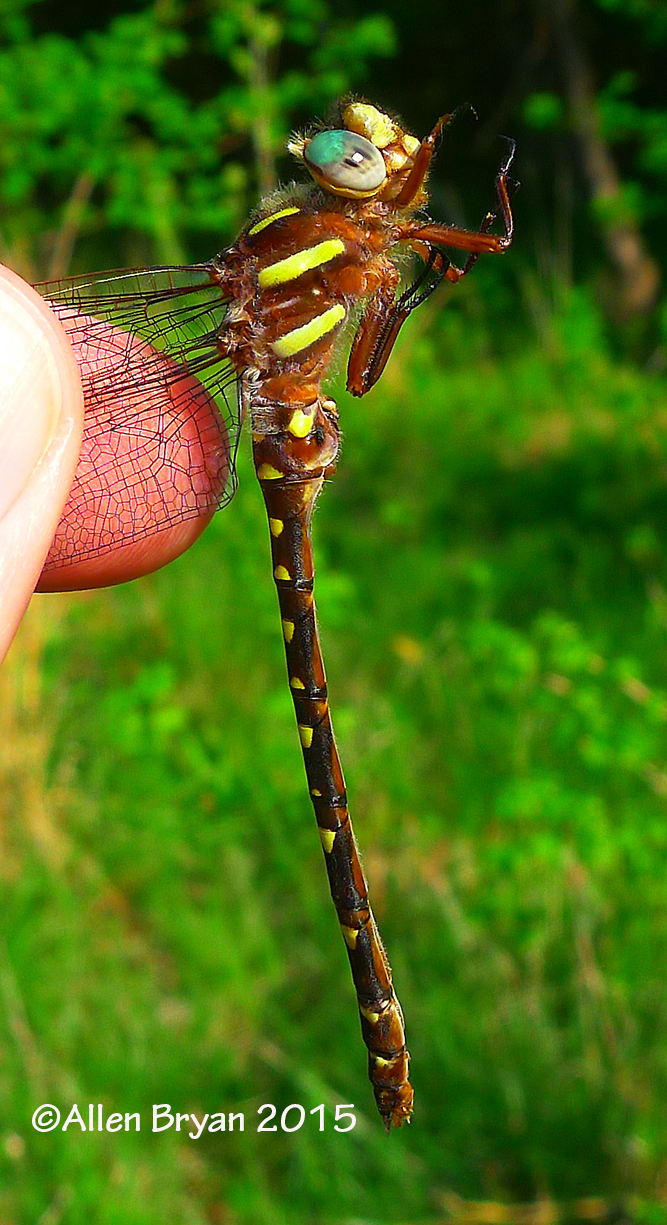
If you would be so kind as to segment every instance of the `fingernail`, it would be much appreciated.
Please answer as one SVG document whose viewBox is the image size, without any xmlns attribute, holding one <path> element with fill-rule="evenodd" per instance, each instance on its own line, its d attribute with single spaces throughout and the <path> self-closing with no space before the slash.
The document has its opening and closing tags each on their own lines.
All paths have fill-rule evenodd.
<svg viewBox="0 0 667 1225">
<path fill-rule="evenodd" d="M 40 463 L 55 435 L 62 408 L 63 399 L 60 373 L 53 355 L 48 333 L 19 281 L 10 280 L 4 284 L 0 299 L 0 518 L 11 507 Z"/>
</svg>

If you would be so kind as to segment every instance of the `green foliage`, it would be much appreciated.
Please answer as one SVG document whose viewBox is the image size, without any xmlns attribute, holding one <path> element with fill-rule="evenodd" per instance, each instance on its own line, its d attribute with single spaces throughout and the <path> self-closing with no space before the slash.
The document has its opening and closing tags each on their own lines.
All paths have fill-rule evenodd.
<svg viewBox="0 0 667 1225">
<path fill-rule="evenodd" d="M 523 105 L 523 116 L 527 124 L 537 130 L 550 130 L 563 124 L 564 111 L 561 99 L 554 93 L 542 92 L 528 95 L 525 99 Z"/>
<path fill-rule="evenodd" d="M 116 17 L 103 32 L 92 31 L 77 40 L 55 33 L 32 37 L 28 21 L 33 4 L 26 2 L 5 18 L 8 41 L 0 51 L 0 230 L 5 256 L 30 274 L 39 262 L 44 275 L 49 238 L 53 276 L 67 270 L 61 265 L 79 236 L 134 233 L 134 259 L 146 262 L 183 262 L 187 256 L 186 240 L 208 235 L 209 255 L 239 228 L 258 186 L 263 190 L 275 185 L 275 163 L 296 116 L 322 106 L 363 78 L 369 59 L 394 52 L 390 21 L 378 14 L 347 21 L 333 18 L 324 3 L 307 5 L 295 0 L 279 5 L 241 0 L 223 5 L 206 3 L 204 27 L 195 29 L 176 8 L 158 3 Z M 301 66 L 276 77 L 272 64 L 291 44 L 299 47 Z M 241 157 L 221 158 L 221 147 L 239 151 Z M 203 98 L 192 88 L 193 80 L 206 88 Z M 185 89 L 172 83 L 185 75 Z"/>
<path fill-rule="evenodd" d="M 659 215 L 663 213 L 664 191 L 664 182 L 667 178 L 667 110 L 639 106 L 631 97 L 637 86 L 636 75 L 630 72 L 624 72 L 615 75 L 599 95 L 600 111 L 605 135 L 613 142 L 632 141 L 636 149 L 636 163 L 639 171 L 649 176 L 649 184 L 643 188 L 636 184 L 625 184 L 625 195 L 634 194 L 636 207 L 630 211 Z M 653 184 L 657 178 L 660 195 L 656 194 Z"/>
<path fill-rule="evenodd" d="M 575 292 L 539 339 L 496 354 L 475 318 L 491 287 L 482 270 L 448 306 L 415 323 L 378 389 L 362 403 L 340 398 L 346 441 L 341 467 L 317 514 L 318 598 L 335 718 L 355 819 L 407 1018 L 418 1104 L 413 1128 L 386 1141 L 373 1114 L 351 989 L 305 790 L 287 690 L 263 514 L 245 453 L 238 497 L 185 559 L 138 585 L 71 598 L 44 597 L 43 698 L 39 718 L 18 717 L 8 740 L 17 800 L 9 816 L 2 899 L 7 956 L 0 979 L 6 1013 L 0 1098 L 5 1134 L 3 1220 L 31 1221 L 66 1195 L 68 1221 L 78 1221 L 395 1222 L 437 1220 L 446 1194 L 505 1199 L 639 1196 L 641 1220 L 665 1218 L 653 1188 L 667 1157 L 664 1120 L 667 927 L 664 904 L 667 691 L 664 380 L 611 360 L 596 310 L 586 295 Z M 140 1109 L 145 1122 L 141 1134 L 33 1133 L 28 1120 L 38 1102 L 103 1102 L 106 1112 Z M 187 1112 L 245 1111 L 246 1132 L 201 1138 L 146 1130 L 153 1101 Z M 307 1110 L 326 1102 L 326 1130 L 257 1136 L 257 1107 L 299 1101 Z M 334 1101 L 355 1102 L 360 1124 L 350 1138 L 332 1132 Z M 49 769 L 24 767 L 23 726 L 44 745 Z"/>
<path fill-rule="evenodd" d="M 624 70 L 613 74 L 598 92 L 597 99 L 602 135 L 612 148 L 630 151 L 635 175 L 634 181 L 626 178 L 619 193 L 596 202 L 595 217 L 603 228 L 613 224 L 642 221 L 648 218 L 664 218 L 665 182 L 667 174 L 667 111 L 664 107 L 648 106 L 639 96 L 640 81 L 634 71 Z M 566 124 L 562 99 L 554 92 L 537 92 L 526 95 L 522 104 L 522 117 L 528 126 L 538 132 L 562 132 Z"/>
<path fill-rule="evenodd" d="M 662 43 L 667 35 L 667 13 L 664 6 L 660 1 L 652 0 L 595 0 L 596 4 L 602 9 L 631 19 L 639 24 L 645 38 L 652 43 Z"/>
<path fill-rule="evenodd" d="M 316 515 L 319 609 L 337 733 L 372 892 L 405 1010 L 418 1103 L 413 1127 L 386 1139 L 374 1114 L 348 970 L 326 886 L 287 690 L 263 513 L 244 451 L 239 495 L 190 553 L 164 572 L 116 591 L 40 600 L 0 681 L 5 792 L 0 896 L 0 1221 L 111 1225 L 378 1222 L 396 1225 L 441 1221 L 450 1194 L 506 1201 L 603 1195 L 609 1205 L 631 1195 L 634 1218 L 649 1225 L 665 1222 L 667 1019 L 664 877 L 667 782 L 667 429 L 663 307 L 640 366 L 620 361 L 589 287 L 604 265 L 587 226 L 586 196 L 567 159 L 562 80 L 543 52 L 531 5 L 408 6 L 386 3 L 402 33 L 402 55 L 366 91 L 429 126 L 438 110 L 471 96 L 488 127 L 520 134 L 517 245 L 500 267 L 483 268 L 412 321 L 377 390 L 361 402 L 339 395 L 345 442 L 340 468 Z M 319 1 L 208 0 L 196 7 L 160 2 L 112 14 L 77 37 L 40 26 L 46 5 L 6 0 L 0 13 L 0 230 L 4 250 L 22 270 L 91 266 L 188 258 L 221 247 L 274 173 L 287 130 L 321 112 L 395 46 L 388 17 L 351 8 L 336 17 Z M 647 0 L 581 0 L 605 137 L 623 169 L 623 188 L 602 220 L 663 220 L 667 138 L 664 103 L 638 70 L 628 30 L 649 61 L 665 41 L 664 7 Z M 142 1133 L 35 1133 L 31 1111 L 42 1101 L 143 1113 Z M 162 1101 L 182 1112 L 245 1111 L 246 1132 L 192 1140 L 186 1131 L 150 1134 L 150 1105 Z M 326 1105 L 326 1130 L 256 1135 L 261 1103 Z M 465 179 L 478 150 L 466 134 L 465 155 L 434 187 L 434 214 L 472 211 Z M 360 1123 L 349 1137 L 332 1131 L 334 1103 L 354 1102 Z M 552 190 L 565 219 L 555 239 L 545 198 Z M 574 241 L 574 289 L 560 257 Z"/>
</svg>

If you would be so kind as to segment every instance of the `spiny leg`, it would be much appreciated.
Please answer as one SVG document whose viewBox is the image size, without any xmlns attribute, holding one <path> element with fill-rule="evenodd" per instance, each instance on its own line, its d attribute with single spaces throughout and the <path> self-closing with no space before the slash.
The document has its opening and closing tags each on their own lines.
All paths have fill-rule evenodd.
<svg viewBox="0 0 667 1225">
<path fill-rule="evenodd" d="M 467 275 L 482 252 L 501 252 L 510 245 L 513 235 L 513 220 L 511 208 L 512 184 L 507 175 L 514 155 L 515 143 L 510 141 L 510 151 L 496 178 L 499 208 L 503 215 L 505 231 L 503 235 L 490 235 L 488 231 L 497 218 L 498 210 L 487 213 L 478 232 L 410 220 L 397 225 L 400 235 L 399 241 L 406 241 L 425 261 L 425 266 L 412 284 L 400 296 L 396 296 L 399 277 L 394 265 L 387 264 L 381 284 L 368 306 L 354 340 L 348 365 L 347 386 L 352 395 L 361 396 L 371 389 L 383 372 L 402 326 L 414 309 L 426 300 L 443 279 L 456 283 Z M 469 256 L 463 268 L 459 268 L 439 249 L 440 245 L 468 250 Z M 453 116 L 446 116 L 440 123 L 450 120 Z"/>
<path fill-rule="evenodd" d="M 363 1037 L 369 1052 L 369 1074 L 379 1111 L 387 1131 L 410 1120 L 413 1099 L 402 1012 L 393 988 L 391 970 L 368 900 L 368 891 L 348 810 L 343 774 L 333 734 L 313 596 L 314 572 L 311 533 L 312 512 L 329 467 L 336 457 L 338 438 L 334 402 L 320 401 L 306 409 L 293 410 L 285 432 L 254 436 L 254 462 L 269 516 L 274 577 L 278 593 L 289 678 L 309 788 L 324 852 L 331 893 L 345 942 L 357 995 Z M 296 435 L 290 440 L 290 424 Z"/>
<path fill-rule="evenodd" d="M 510 147 L 508 155 L 496 176 L 496 188 L 498 199 L 498 209 L 487 214 L 479 231 L 471 231 L 456 227 L 411 219 L 398 223 L 396 227 L 399 235 L 397 241 L 419 241 L 438 246 L 453 247 L 478 255 L 482 253 L 503 252 L 512 244 L 514 231 L 511 198 L 516 185 L 509 177 L 508 171 L 514 156 L 515 142 L 507 138 Z M 494 235 L 487 232 L 499 214 L 503 214 L 504 234 Z"/>
<path fill-rule="evenodd" d="M 450 262 L 446 256 L 425 243 L 413 244 L 425 258 L 424 266 L 410 286 L 396 298 L 399 275 L 392 266 L 393 275 L 387 276 L 369 305 L 353 342 L 348 365 L 347 388 L 353 395 L 362 396 L 378 381 L 386 365 L 401 328 L 413 310 L 424 302 L 448 274 Z"/>
</svg>

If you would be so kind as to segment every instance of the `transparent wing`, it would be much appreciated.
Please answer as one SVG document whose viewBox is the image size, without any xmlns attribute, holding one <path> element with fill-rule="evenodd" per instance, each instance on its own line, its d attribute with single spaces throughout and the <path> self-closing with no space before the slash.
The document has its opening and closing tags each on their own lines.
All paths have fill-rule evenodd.
<svg viewBox="0 0 667 1225">
<path fill-rule="evenodd" d="M 45 283 L 36 286 L 58 314 L 74 348 L 82 376 L 85 406 L 84 437 L 77 473 L 47 561 L 47 570 L 117 549 L 186 519 L 206 515 L 228 501 L 236 488 L 235 455 L 241 423 L 236 371 L 220 357 L 219 338 L 229 303 L 222 286 L 224 265 L 212 263 L 195 266 L 138 270 Z"/>
</svg>

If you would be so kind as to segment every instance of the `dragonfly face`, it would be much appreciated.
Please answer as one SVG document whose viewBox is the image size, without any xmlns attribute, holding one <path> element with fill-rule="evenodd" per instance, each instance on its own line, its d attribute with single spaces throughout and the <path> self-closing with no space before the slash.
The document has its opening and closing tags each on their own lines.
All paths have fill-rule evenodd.
<svg viewBox="0 0 667 1225">
<path fill-rule="evenodd" d="M 309 172 L 314 185 L 287 187 L 265 201 L 235 243 L 208 263 L 186 267 L 141 270 L 39 286 L 64 321 L 80 361 L 86 408 L 82 459 L 46 568 L 52 577 L 89 558 L 134 547 L 139 538 L 190 517 L 206 516 L 231 497 L 234 487 L 234 457 L 242 415 L 250 418 L 255 466 L 265 502 L 290 686 L 307 777 L 332 894 L 350 962 L 376 1103 L 387 1129 L 410 1120 L 413 1099 L 402 1012 L 394 991 L 389 964 L 372 913 L 348 810 L 344 779 L 334 740 L 313 598 L 312 511 L 325 479 L 335 466 L 339 447 L 338 411 L 322 388 L 337 340 L 353 306 L 365 305 L 348 363 L 348 390 L 363 396 L 380 377 L 403 322 L 443 279 L 456 282 L 469 272 L 480 253 L 504 251 L 513 240 L 508 172 L 514 146 L 496 178 L 497 210 L 486 214 L 479 231 L 468 231 L 414 217 L 426 202 L 426 177 L 437 139 L 452 117 L 446 114 L 421 143 L 392 118 L 365 102 L 343 105 L 331 127 L 294 137 L 287 147 Z M 422 259 L 422 270 L 403 291 L 393 254 L 400 243 Z M 463 268 L 452 263 L 444 249 L 467 252 Z M 502 217 L 503 233 L 490 233 L 497 215 Z"/>
</svg>

